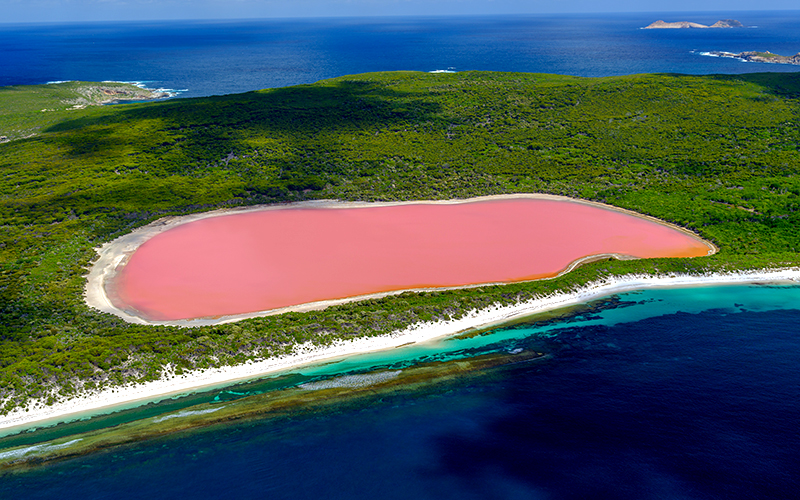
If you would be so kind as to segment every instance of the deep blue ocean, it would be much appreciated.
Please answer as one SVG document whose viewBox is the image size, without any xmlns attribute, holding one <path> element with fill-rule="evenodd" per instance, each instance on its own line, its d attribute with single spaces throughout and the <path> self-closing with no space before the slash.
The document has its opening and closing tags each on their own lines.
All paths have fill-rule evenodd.
<svg viewBox="0 0 800 500">
<path fill-rule="evenodd" d="M 702 56 L 701 52 L 760 50 L 789 56 L 800 51 L 800 10 L 789 12 L 653 13 L 587 15 L 284 20 L 157 22 L 18 25 L 0 25 L 0 86 L 70 80 L 146 82 L 149 87 L 182 90 L 185 97 L 224 94 L 307 83 L 342 75 L 378 71 L 403 70 L 431 71 L 452 68 L 457 71 L 477 70 L 554 73 L 591 77 L 656 72 L 697 74 L 772 71 L 800 71 L 798 66 L 752 63 Z M 655 20 L 691 20 L 710 25 L 720 18 L 736 18 L 750 28 L 701 30 L 640 30 Z"/>
<path fill-rule="evenodd" d="M 443 341 L 357 357 L 342 362 L 296 370 L 301 379 L 326 378 L 384 367 L 410 366 L 418 362 L 528 349 L 548 353 L 546 358 L 490 370 L 464 379 L 371 401 L 368 405 L 214 427 L 144 442 L 0 476 L 0 499 L 132 499 L 136 498 L 393 499 L 709 499 L 796 498 L 800 489 L 800 286 L 761 285 L 651 290 L 620 295 L 590 311 L 559 322 L 522 324 L 497 329 L 473 338 Z M 800 52 L 800 11 L 792 13 L 627 14 L 623 15 L 231 21 L 49 25 L 0 25 L 0 86 L 76 79 L 144 82 L 148 87 L 181 90 L 184 98 L 306 83 L 346 74 L 388 70 L 496 70 L 599 76 L 652 72 L 704 74 L 767 71 L 800 71 L 800 67 L 748 63 L 700 55 L 706 51 L 766 50 L 785 55 Z M 270 382 L 265 380 L 176 400 L 61 428 L 39 430 L 51 439 L 90 427 L 147 417 L 228 394 L 262 391 Z M 655 19 L 711 22 L 732 17 L 752 27 L 740 30 L 640 30 Z M 0 440 L 0 450 L 23 442 L 13 437 Z M 37 432 L 23 438 L 37 443 Z"/>
<path fill-rule="evenodd" d="M 127 446 L 0 477 L 0 498 L 50 499 L 227 498 L 252 499 L 581 499 L 585 498 L 654 499 L 795 499 L 800 487 L 800 369 L 800 286 L 747 285 L 650 290 L 619 295 L 565 321 L 514 325 L 466 339 L 455 339 L 355 357 L 344 362 L 295 370 L 301 376 L 331 375 L 425 360 L 525 349 L 548 353 L 546 358 L 493 369 L 477 375 L 379 399 L 357 407 L 336 408 L 292 417 L 222 425 Z M 240 393 L 257 387 L 257 383 L 231 388 Z"/>
</svg>

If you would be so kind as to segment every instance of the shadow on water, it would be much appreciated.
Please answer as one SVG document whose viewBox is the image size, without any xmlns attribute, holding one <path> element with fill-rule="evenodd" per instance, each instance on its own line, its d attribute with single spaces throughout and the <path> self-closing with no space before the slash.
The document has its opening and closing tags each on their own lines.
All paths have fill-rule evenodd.
<svg viewBox="0 0 800 500">
<path fill-rule="evenodd" d="M 640 292 L 580 313 L 587 321 L 566 323 L 554 336 L 541 329 L 550 323 L 547 318 L 488 335 L 494 353 L 405 369 L 380 378 L 366 373 L 367 387 L 352 387 L 350 376 L 329 380 L 315 389 L 244 398 L 239 402 L 205 406 L 148 424 L 167 431 L 189 419 L 203 424 L 141 442 L 120 425 L 121 447 L 88 435 L 74 446 L 88 445 L 86 456 L 38 465 L 2 476 L 13 493 L 44 491 L 55 477 L 75 485 L 75 493 L 98 487 L 121 499 L 150 490 L 157 497 L 175 496 L 170 487 L 207 499 L 220 487 L 240 498 L 421 498 L 731 498 L 791 498 L 798 487 L 796 450 L 800 445 L 794 424 L 800 419 L 800 373 L 800 338 L 797 333 L 796 287 L 720 287 L 707 298 L 707 290 Z M 474 338 L 466 335 L 457 341 L 461 348 Z M 129 427 L 134 436 L 144 428 Z"/>
<path fill-rule="evenodd" d="M 592 327 L 563 331 L 553 342 L 563 345 L 550 371 L 533 374 L 522 368 L 505 386 L 502 406 L 510 410 L 486 422 L 480 434 L 443 433 L 435 438 L 438 457 L 426 474 L 455 478 L 456 482 L 474 484 L 476 492 L 503 479 L 557 498 L 789 498 L 800 484 L 794 472 L 800 463 L 793 453 L 800 442 L 792 424 L 800 415 L 796 402 L 798 382 L 795 366 L 800 340 L 791 326 L 798 320 L 798 311 L 730 314 L 718 310 L 690 316 L 680 313 L 612 327 Z M 599 341 L 610 347 L 605 353 L 598 353 Z"/>
</svg>

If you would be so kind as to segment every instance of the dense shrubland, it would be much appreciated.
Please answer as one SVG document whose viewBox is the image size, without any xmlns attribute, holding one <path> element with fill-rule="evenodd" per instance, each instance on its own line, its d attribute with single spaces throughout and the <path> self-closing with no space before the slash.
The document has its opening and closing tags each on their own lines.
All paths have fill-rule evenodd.
<svg viewBox="0 0 800 500">
<path fill-rule="evenodd" d="M 0 395 L 6 399 L 2 411 L 36 398 L 158 376 L 167 362 L 181 370 L 240 362 L 249 357 L 283 353 L 300 341 L 324 343 L 339 337 L 381 334 L 417 321 L 448 317 L 496 302 L 511 302 L 614 274 L 633 272 L 696 272 L 799 264 L 800 240 L 800 73 L 720 76 L 642 75 L 594 79 L 546 75 L 486 73 L 430 74 L 406 72 L 349 76 L 307 85 L 218 97 L 74 109 L 69 103 L 80 85 L 0 88 L 0 135 L 9 139 L 0 145 Z M 231 206 L 315 199 L 374 200 L 438 199 L 515 192 L 553 193 L 604 202 L 645 213 L 694 230 L 719 246 L 722 252 L 710 258 L 592 263 L 556 280 L 466 290 L 404 295 L 334 307 L 324 311 L 258 318 L 220 326 L 188 329 L 132 325 L 90 309 L 81 301 L 85 275 L 98 245 L 159 217 Z"/>
</svg>

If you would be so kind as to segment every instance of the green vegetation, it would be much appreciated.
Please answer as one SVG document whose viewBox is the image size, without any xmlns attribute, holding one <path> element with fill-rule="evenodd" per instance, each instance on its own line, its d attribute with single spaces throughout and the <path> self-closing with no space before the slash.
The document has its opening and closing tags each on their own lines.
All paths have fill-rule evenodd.
<svg viewBox="0 0 800 500">
<path fill-rule="evenodd" d="M 16 86 L 0 87 L 0 136 L 5 138 L 0 142 L 31 137 L 48 127 L 75 117 L 75 111 L 88 107 L 117 102 L 150 100 L 167 97 L 165 93 L 143 89 L 130 84 L 115 82 L 92 83 L 80 82 L 63 82 L 63 83 L 34 86 Z"/>
<path fill-rule="evenodd" d="M 457 316 L 472 308 L 517 301 L 614 274 L 634 272 L 685 272 L 797 265 L 800 242 L 800 73 L 720 76 L 642 75 L 594 79 L 547 75 L 486 73 L 432 74 L 401 72 L 350 76 L 307 85 L 218 97 L 43 112 L 85 85 L 0 88 L 0 134 L 15 139 L 0 145 L 0 394 L 4 412 L 33 398 L 61 397 L 82 389 L 157 378 L 166 362 L 180 370 L 241 362 L 248 358 L 288 352 L 298 342 L 326 343 L 340 337 L 383 334 L 416 321 Z M 557 280 L 399 296 L 344 305 L 317 312 L 287 314 L 210 327 L 188 329 L 134 325 L 88 308 L 82 301 L 84 278 L 97 246 L 159 217 L 239 205 L 326 198 L 353 200 L 439 199 L 511 192 L 545 192 L 605 202 L 666 220 L 694 230 L 720 247 L 720 253 L 708 258 L 593 262 Z"/>
</svg>

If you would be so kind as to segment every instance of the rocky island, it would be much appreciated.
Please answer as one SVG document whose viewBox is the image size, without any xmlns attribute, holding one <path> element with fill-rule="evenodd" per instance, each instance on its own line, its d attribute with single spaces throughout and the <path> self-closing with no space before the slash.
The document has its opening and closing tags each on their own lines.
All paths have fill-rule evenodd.
<svg viewBox="0 0 800 500">
<path fill-rule="evenodd" d="M 713 51 L 705 53 L 710 56 L 734 58 L 749 62 L 759 62 L 781 64 L 789 64 L 800 65 L 800 52 L 792 56 L 785 56 L 774 54 L 768 51 L 765 52 L 751 51 L 736 53 L 721 51 Z"/>
<path fill-rule="evenodd" d="M 698 23 L 685 21 L 675 22 L 666 22 L 662 20 L 658 20 L 642 29 L 672 29 L 695 28 L 743 28 L 744 26 L 741 22 L 731 19 L 726 19 L 724 20 L 720 20 L 709 26 Z"/>
</svg>

